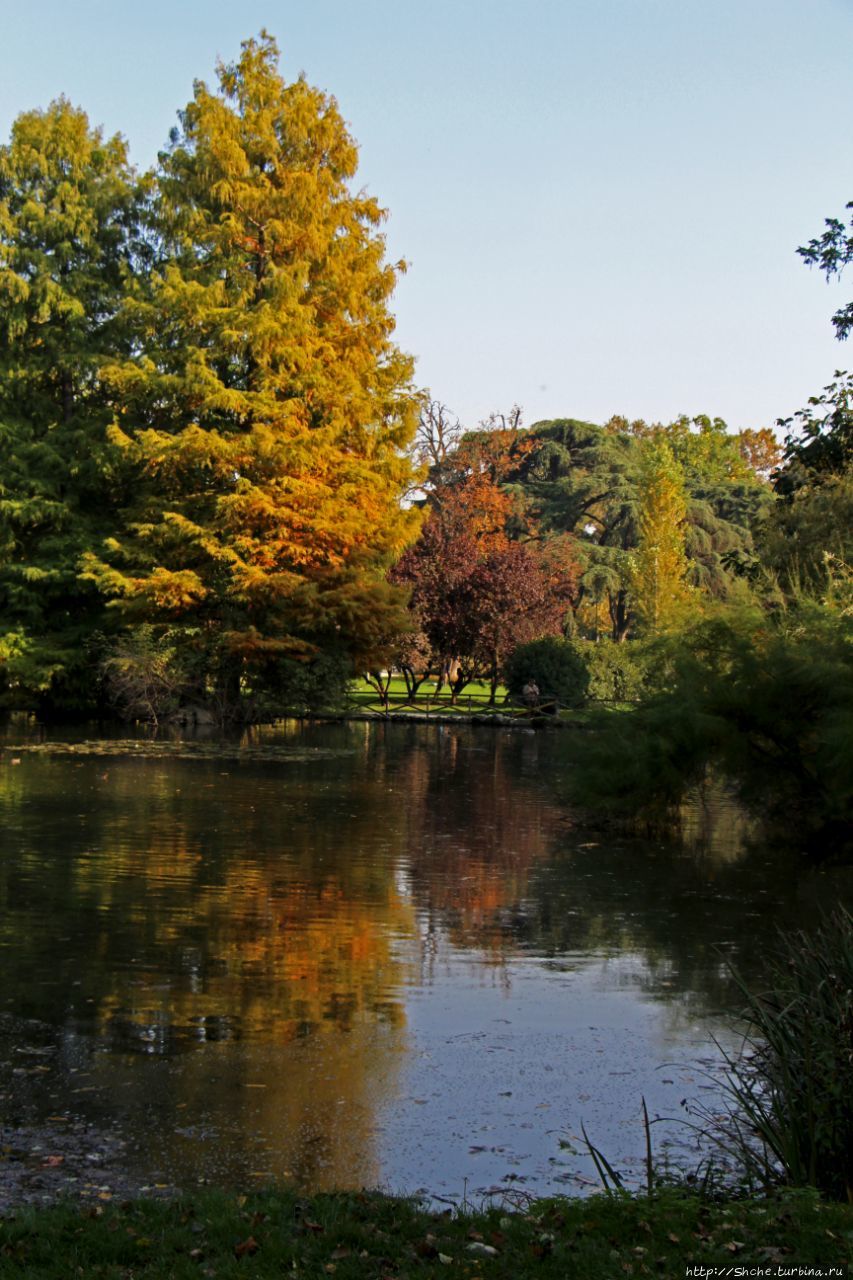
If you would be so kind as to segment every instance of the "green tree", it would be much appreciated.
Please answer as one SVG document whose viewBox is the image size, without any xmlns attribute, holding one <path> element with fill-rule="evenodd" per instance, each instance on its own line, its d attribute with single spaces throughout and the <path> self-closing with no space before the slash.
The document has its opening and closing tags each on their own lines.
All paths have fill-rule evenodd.
<svg viewBox="0 0 853 1280">
<path fill-rule="evenodd" d="M 826 229 L 821 237 L 813 238 L 806 246 L 800 247 L 797 251 L 809 265 L 818 266 L 826 276 L 827 280 L 834 275 L 840 276 L 845 266 L 853 262 L 853 215 L 847 228 L 841 219 L 825 219 Z M 840 307 L 832 319 L 839 340 L 845 339 L 853 326 L 853 302 Z M 847 210 L 853 210 L 853 201 L 846 205 Z"/>
<path fill-rule="evenodd" d="M 807 406 L 788 419 L 780 420 L 779 425 L 787 431 L 785 446 L 785 464 L 776 477 L 775 486 L 778 493 L 788 498 L 802 487 L 821 483 L 826 477 L 842 475 L 853 466 L 853 375 L 838 370 L 833 381 L 820 394 L 809 399 Z"/>
<path fill-rule="evenodd" d="M 129 164 L 124 141 L 91 128 L 85 114 L 61 98 L 45 110 L 27 111 L 15 121 L 9 143 L 0 148 L 0 655 L 7 702 L 31 705 L 35 696 L 77 707 L 87 699 L 84 641 L 102 619 L 98 594 L 77 576 L 81 553 L 109 532 L 122 484 L 104 432 L 111 415 L 100 377 L 101 366 L 125 350 L 126 336 L 118 314 L 146 250 L 141 233 L 144 191 Z"/>
<path fill-rule="evenodd" d="M 628 637 L 632 621 L 628 599 L 628 551 L 637 545 L 637 491 L 641 453 L 639 443 L 626 430 L 612 430 L 574 419 L 562 419 L 535 424 L 529 434 L 534 445 L 521 460 L 515 479 L 538 516 L 544 531 L 573 534 L 582 572 L 577 601 L 582 610 L 591 603 L 605 602 L 613 641 L 622 642 Z"/>
<path fill-rule="evenodd" d="M 647 443 L 639 493 L 639 545 L 630 562 L 630 582 L 633 607 L 648 630 L 654 633 L 667 630 L 683 620 L 690 600 L 691 590 L 687 582 L 688 568 L 685 540 L 687 505 L 682 470 L 667 442 L 656 440 Z"/>
<path fill-rule="evenodd" d="M 599 635 L 602 611 L 612 640 L 622 642 L 631 635 L 635 620 L 631 604 L 631 556 L 640 542 L 640 500 L 644 451 L 660 441 L 683 461 L 686 498 L 684 533 L 689 583 L 705 596 L 724 601 L 742 594 L 743 585 L 733 567 L 740 559 L 753 557 L 753 534 L 766 507 L 774 501 L 771 489 L 741 457 L 741 437 L 728 435 L 720 420 L 680 418 L 668 426 L 616 417 L 602 427 L 568 418 L 536 424 L 526 435 L 525 449 L 513 478 L 546 535 L 558 531 L 573 534 L 582 572 L 575 616 L 580 632 Z"/>
<path fill-rule="evenodd" d="M 103 556 L 89 560 L 90 577 L 116 601 L 124 618 L 187 630 L 188 643 L 201 645 L 222 693 L 234 703 L 246 676 L 257 689 L 282 657 L 305 659 L 331 646 L 342 648 L 367 667 L 370 651 L 394 629 L 404 597 L 384 580 L 386 568 L 417 531 L 418 515 L 399 504 L 412 475 L 405 452 L 415 429 L 418 402 L 411 389 L 412 361 L 393 344 L 389 301 L 400 269 L 384 261 L 383 211 L 373 198 L 351 191 L 358 155 L 335 102 L 300 78 L 287 84 L 278 72 L 276 43 L 264 33 L 244 43 L 236 64 L 218 67 L 218 91 L 199 81 L 160 162 L 158 212 L 164 259 L 152 282 L 150 302 L 132 307 L 137 330 L 137 354 L 109 369 L 109 381 L 123 408 L 112 437 L 143 475 L 128 524 Z"/>
</svg>

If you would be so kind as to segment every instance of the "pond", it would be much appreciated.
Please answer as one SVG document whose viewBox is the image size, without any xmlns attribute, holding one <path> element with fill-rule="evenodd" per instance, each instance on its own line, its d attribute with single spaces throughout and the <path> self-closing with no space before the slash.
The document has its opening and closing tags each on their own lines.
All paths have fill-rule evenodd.
<svg viewBox="0 0 853 1280">
<path fill-rule="evenodd" d="M 292 1183 L 308 1190 L 374 1185 L 453 1201 L 506 1191 L 581 1193 L 595 1181 L 579 1127 L 630 1177 L 642 1178 L 641 1098 L 654 1116 L 675 1116 L 654 1138 L 676 1163 L 697 1160 L 683 1102 L 715 1105 L 721 1049 L 738 1044 L 734 1018 L 740 1004 L 725 959 L 755 979 L 778 928 L 797 928 L 850 889 L 848 873 L 810 870 L 771 850 L 743 847 L 733 816 L 722 808 L 713 841 L 685 846 L 624 838 L 574 827 L 564 803 L 564 735 L 457 726 L 292 723 L 233 744 L 149 742 L 27 743 L 9 729 L 0 761 L 0 1121 L 42 1127 L 46 1151 L 71 1124 L 122 1137 L 124 1160 L 141 1185 Z"/>
</svg>

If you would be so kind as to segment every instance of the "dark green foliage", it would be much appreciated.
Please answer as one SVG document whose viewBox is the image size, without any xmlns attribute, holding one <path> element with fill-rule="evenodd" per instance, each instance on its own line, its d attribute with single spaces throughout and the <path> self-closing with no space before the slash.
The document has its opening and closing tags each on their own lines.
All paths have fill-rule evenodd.
<svg viewBox="0 0 853 1280">
<path fill-rule="evenodd" d="M 593 424 L 572 419 L 562 419 L 534 424 L 529 433 L 537 443 L 519 468 L 518 481 L 540 515 L 544 530 L 574 534 L 583 572 L 579 600 L 607 601 L 612 639 L 621 641 L 629 632 L 631 621 L 628 598 L 628 566 L 626 552 L 638 544 L 638 484 L 641 458 L 637 441 L 625 434 L 609 432 Z"/>
<path fill-rule="evenodd" d="M 845 613 L 807 602 L 773 620 L 753 613 L 713 619 L 698 626 L 669 647 L 672 672 L 670 687 L 649 696 L 632 712 L 604 716 L 570 774 L 575 800 L 590 807 L 605 804 L 626 814 L 660 815 L 678 803 L 686 790 L 716 770 L 735 785 L 744 802 L 784 836 L 796 839 L 817 858 L 849 846 L 853 820 L 853 648 L 850 619 Z"/>
<path fill-rule="evenodd" d="M 825 219 L 825 230 L 822 236 L 813 239 L 805 246 L 796 251 L 810 265 L 819 267 L 828 279 L 834 275 L 840 276 L 845 266 L 853 262 L 853 215 L 849 227 L 845 227 L 844 221 L 835 218 Z M 848 303 L 837 311 L 832 318 L 839 340 L 845 339 L 853 327 L 853 303 Z M 853 201 L 846 205 L 848 211 L 853 210 Z"/>
<path fill-rule="evenodd" d="M 100 380 L 100 367 L 127 346 L 119 312 L 135 286 L 135 272 L 146 251 L 141 231 L 145 195 L 128 163 L 126 143 L 118 136 L 107 139 L 62 98 L 45 110 L 23 113 L 15 122 L 9 144 L 0 148 L 0 661 L 5 705 L 31 707 L 43 701 L 70 710 L 85 710 L 95 692 L 94 669 L 84 650 L 88 636 L 105 622 L 98 592 L 77 577 L 80 556 L 112 532 L 124 479 L 105 434 L 114 412 Z"/>
<path fill-rule="evenodd" d="M 254 717 L 261 720 L 288 712 L 299 713 L 341 710 L 346 704 L 348 688 L 354 674 L 351 659 L 347 654 L 328 649 L 309 661 L 282 659 L 271 663 L 266 671 L 262 671 L 258 692 L 252 701 Z"/>
<path fill-rule="evenodd" d="M 527 434 L 534 446 L 523 454 L 514 482 L 538 514 L 544 530 L 573 534 L 582 571 L 577 614 L 582 629 L 590 627 L 583 619 L 589 604 L 605 603 L 612 640 L 623 641 L 633 630 L 634 618 L 631 594 L 630 554 L 640 545 L 639 500 L 644 443 L 653 439 L 668 442 L 682 467 L 686 482 L 687 510 L 684 530 L 688 563 L 688 581 L 701 589 L 703 597 L 722 600 L 737 598 L 741 587 L 731 558 L 753 553 L 753 532 L 773 493 L 741 459 L 737 438 L 727 433 L 721 421 L 698 418 L 691 422 L 682 418 L 666 428 L 614 419 L 605 427 L 567 418 L 535 424 Z"/>
<path fill-rule="evenodd" d="M 781 1176 L 789 1185 L 814 1187 L 830 1199 L 853 1202 L 853 917 L 842 908 L 811 936 L 800 933 L 786 939 L 781 953 L 771 967 L 765 991 L 750 991 L 741 981 L 752 1031 L 740 1059 L 730 1064 L 729 1090 L 734 1108 L 718 1135 L 749 1173 L 766 1185 Z"/>
<path fill-rule="evenodd" d="M 517 647 L 504 666 L 505 683 L 513 700 L 522 703 L 528 701 L 529 695 L 525 695 L 525 689 L 535 685 L 538 690 L 538 704 L 569 708 L 581 706 L 586 699 L 589 683 L 589 675 L 585 663 L 571 642 L 555 637 L 545 637 Z"/>
<path fill-rule="evenodd" d="M 774 505 L 771 489 L 764 485 L 738 483 L 734 484 L 699 484 L 694 487 L 689 501 L 685 528 L 687 553 L 689 562 L 688 582 L 700 589 L 706 599 L 725 601 L 737 596 L 736 576 L 733 572 L 732 559 L 752 555 L 754 534 L 765 515 Z"/>
<path fill-rule="evenodd" d="M 788 497 L 804 486 L 821 482 L 825 477 L 843 474 L 853 465 L 853 374 L 837 372 L 835 381 L 824 388 L 821 394 L 810 398 L 807 406 L 788 419 L 780 420 L 779 425 L 788 431 L 785 446 L 785 464 L 776 475 L 774 485 L 780 495 Z"/>
</svg>

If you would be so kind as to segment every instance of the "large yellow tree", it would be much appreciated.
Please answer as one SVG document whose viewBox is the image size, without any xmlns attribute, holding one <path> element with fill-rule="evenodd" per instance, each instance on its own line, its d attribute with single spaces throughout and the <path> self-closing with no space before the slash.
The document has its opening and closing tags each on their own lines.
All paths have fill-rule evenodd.
<svg viewBox="0 0 853 1280">
<path fill-rule="evenodd" d="M 648 631 L 657 632 L 669 629 L 683 620 L 693 593 L 687 581 L 688 563 L 685 546 L 685 531 L 687 508 L 683 474 L 668 442 L 660 438 L 646 442 L 639 488 L 639 546 L 630 558 L 630 594 L 632 607 Z"/>
<path fill-rule="evenodd" d="M 199 81 L 160 162 L 155 221 L 161 256 L 147 301 L 131 304 L 138 342 L 133 357 L 105 371 L 117 409 L 113 437 L 137 466 L 138 484 L 126 529 L 89 563 L 89 572 L 129 618 L 184 631 L 233 698 L 245 674 L 267 671 L 283 656 L 305 658 L 332 645 L 360 660 L 395 624 L 399 600 L 384 571 L 416 533 L 417 514 L 404 510 L 399 499 L 412 480 L 405 450 L 416 428 L 417 402 L 411 387 L 412 361 L 394 345 L 390 299 L 402 264 L 386 263 L 382 210 L 373 198 L 352 191 L 358 152 L 334 100 L 300 79 L 287 84 L 278 71 L 278 49 L 269 34 L 246 42 L 235 65 L 219 65 L 216 90 Z"/>
</svg>

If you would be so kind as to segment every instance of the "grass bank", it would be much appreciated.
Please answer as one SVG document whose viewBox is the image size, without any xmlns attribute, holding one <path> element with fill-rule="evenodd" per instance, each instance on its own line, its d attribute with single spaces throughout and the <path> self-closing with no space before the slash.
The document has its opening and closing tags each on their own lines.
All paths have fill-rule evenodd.
<svg viewBox="0 0 853 1280">
<path fill-rule="evenodd" d="M 613 1280 L 617 1277 L 711 1275 L 709 1267 L 728 1277 L 797 1275 L 797 1268 L 821 1268 L 824 1276 L 846 1276 L 853 1251 L 853 1207 L 822 1202 L 814 1193 L 789 1193 L 768 1199 L 714 1203 L 671 1191 L 649 1199 L 596 1196 L 587 1200 L 538 1201 L 521 1208 L 493 1207 L 484 1211 L 436 1214 L 408 1200 L 369 1193 L 344 1193 L 303 1198 L 285 1191 L 235 1195 L 206 1190 L 177 1201 L 142 1200 L 82 1206 L 72 1202 L 44 1209 L 21 1209 L 0 1222 L 0 1277 L 82 1278 L 191 1280 L 202 1277 L 334 1277 L 338 1280 L 366 1280 L 426 1276 L 558 1280 Z"/>
<path fill-rule="evenodd" d="M 560 710 L 556 716 L 546 710 L 533 716 L 528 708 L 509 702 L 505 687 L 499 685 L 494 703 L 490 699 L 490 689 L 486 683 L 474 681 L 467 685 L 454 702 L 447 684 L 437 693 L 433 681 L 426 683 L 413 698 L 409 695 L 402 677 L 392 677 L 388 685 L 384 702 L 374 685 L 363 679 L 351 683 L 346 706 L 341 713 L 343 718 L 359 718 L 365 716 L 404 720 L 421 719 L 444 723 L 461 722 L 513 724 L 523 727 L 533 723 L 560 727 L 586 725 L 590 719 L 590 708 Z"/>
</svg>

